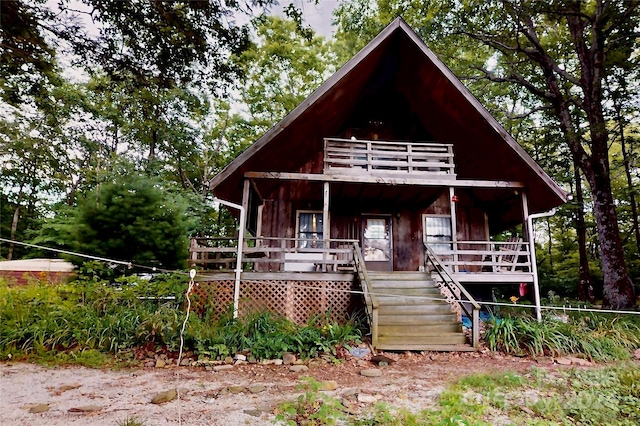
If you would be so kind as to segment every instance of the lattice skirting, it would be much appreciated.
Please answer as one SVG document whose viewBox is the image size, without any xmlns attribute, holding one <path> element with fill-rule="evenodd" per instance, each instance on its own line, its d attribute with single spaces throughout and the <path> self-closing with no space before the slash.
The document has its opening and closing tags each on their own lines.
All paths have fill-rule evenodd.
<svg viewBox="0 0 640 426">
<path fill-rule="evenodd" d="M 358 286 L 351 281 L 310 281 L 288 280 L 260 280 L 256 281 L 240 281 L 239 316 L 245 315 L 250 312 L 263 311 L 270 311 L 281 315 L 298 324 L 303 324 L 315 316 L 327 316 L 331 322 L 344 323 L 350 315 L 362 308 L 361 295 L 348 292 Z M 214 319 L 219 319 L 221 315 L 233 309 L 234 280 L 217 280 L 197 283 L 192 292 L 192 309 L 196 312 L 203 314 L 208 310 Z"/>
</svg>

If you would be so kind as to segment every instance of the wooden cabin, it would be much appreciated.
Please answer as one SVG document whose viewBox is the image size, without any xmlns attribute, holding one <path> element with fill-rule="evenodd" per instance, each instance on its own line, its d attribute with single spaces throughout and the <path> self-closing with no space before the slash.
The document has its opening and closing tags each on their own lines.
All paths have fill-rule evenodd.
<svg viewBox="0 0 640 426">
<path fill-rule="evenodd" d="M 214 298 L 208 305 L 226 306 L 234 301 L 237 312 L 263 308 L 275 310 L 301 323 L 313 315 L 328 315 L 334 319 L 362 306 L 370 322 L 374 347 L 388 350 L 463 349 L 469 346 L 459 322 L 464 310 L 474 321 L 471 346 L 477 345 L 477 310 L 479 306 L 467 289 L 468 285 L 534 283 L 533 245 L 527 236 L 527 219 L 531 214 L 545 212 L 565 202 L 566 195 L 499 124 L 402 19 L 397 19 L 287 116 L 239 156 L 211 181 L 210 188 L 218 199 L 243 209 L 241 251 L 236 237 L 192 240 L 191 263 L 206 270 L 199 273 L 201 295 Z M 498 241 L 495 236 L 517 226 L 522 234 Z"/>
</svg>

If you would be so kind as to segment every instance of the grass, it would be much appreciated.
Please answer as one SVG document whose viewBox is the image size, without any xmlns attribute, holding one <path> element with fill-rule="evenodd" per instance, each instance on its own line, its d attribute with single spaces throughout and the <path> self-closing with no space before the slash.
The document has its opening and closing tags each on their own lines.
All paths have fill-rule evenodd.
<svg viewBox="0 0 640 426">
<path fill-rule="evenodd" d="M 490 322 L 484 337 L 485 342 L 492 351 L 500 351 L 510 354 L 540 356 L 544 355 L 555 356 L 571 354 L 581 356 L 589 360 L 602 361 L 624 360 L 629 358 L 632 351 L 640 347 L 640 328 L 635 321 L 616 317 L 591 314 L 587 315 L 573 315 L 565 322 L 557 320 L 550 316 L 546 317 L 539 323 L 532 317 L 524 315 L 511 316 Z"/>
<path fill-rule="evenodd" d="M 304 382 L 305 392 L 295 400 L 281 404 L 276 411 L 278 420 L 284 424 L 306 424 L 310 425 L 339 424 L 361 426 L 491 425 L 495 424 L 524 425 L 618 425 L 623 426 L 640 424 L 640 367 L 634 363 L 626 362 L 599 368 L 550 371 L 534 368 L 524 373 L 509 372 L 469 375 L 449 385 L 436 400 L 432 408 L 415 411 L 381 402 L 358 414 L 349 414 L 337 397 L 320 393 L 312 378 Z"/>
<path fill-rule="evenodd" d="M 69 284 L 49 285 L 34 283 L 27 286 L 11 287 L 0 281 L 0 359 L 12 358 L 47 363 L 77 364 L 91 366 L 112 365 L 131 361 L 134 348 L 151 345 L 156 345 L 170 352 L 177 352 L 180 342 L 180 331 L 186 314 L 183 308 L 182 295 L 186 286 L 182 276 L 168 276 L 152 282 L 123 277 L 116 286 L 93 279 L 80 279 Z M 235 320 L 230 313 L 217 322 L 206 316 L 190 315 L 184 335 L 185 350 L 192 350 L 198 355 L 218 359 L 241 352 L 251 355 L 256 359 L 279 358 L 285 352 L 295 353 L 304 358 L 313 357 L 323 353 L 335 353 L 336 346 L 361 339 L 360 328 L 355 320 L 342 324 L 332 323 L 325 317 L 316 317 L 305 326 L 299 326 L 284 318 L 268 312 L 257 312 Z M 171 304 L 159 304 L 154 300 L 140 299 L 140 296 L 176 296 L 177 300 Z"/>
</svg>

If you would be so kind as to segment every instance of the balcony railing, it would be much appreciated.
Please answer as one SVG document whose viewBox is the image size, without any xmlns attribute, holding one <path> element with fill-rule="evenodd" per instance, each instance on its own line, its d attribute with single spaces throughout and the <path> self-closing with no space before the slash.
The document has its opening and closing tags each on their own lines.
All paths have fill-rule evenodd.
<svg viewBox="0 0 640 426">
<path fill-rule="evenodd" d="M 530 247 L 529 243 L 518 239 L 504 242 L 492 241 L 444 241 L 430 242 L 429 246 L 445 267 L 451 272 L 455 274 L 461 273 L 529 275 L 533 273 L 531 264 Z"/>
<path fill-rule="evenodd" d="M 453 148 L 452 144 L 423 142 L 395 142 L 326 138 L 324 148 L 324 173 L 345 174 L 368 172 L 391 174 L 416 175 L 438 175 L 442 177 L 455 178 Z"/>
</svg>

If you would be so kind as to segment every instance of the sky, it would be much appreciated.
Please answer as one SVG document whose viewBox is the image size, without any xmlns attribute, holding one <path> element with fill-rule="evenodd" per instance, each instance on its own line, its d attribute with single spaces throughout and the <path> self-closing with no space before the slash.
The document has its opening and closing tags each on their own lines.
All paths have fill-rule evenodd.
<svg viewBox="0 0 640 426">
<path fill-rule="evenodd" d="M 280 4 L 272 9 L 273 14 L 283 15 L 283 9 L 288 5 L 292 3 L 297 7 L 302 10 L 304 21 L 310 26 L 319 34 L 328 38 L 332 36 L 333 30 L 331 23 L 333 10 L 339 5 L 339 0 L 319 0 L 316 5 L 315 1 L 303 0 L 280 0 Z"/>
</svg>

